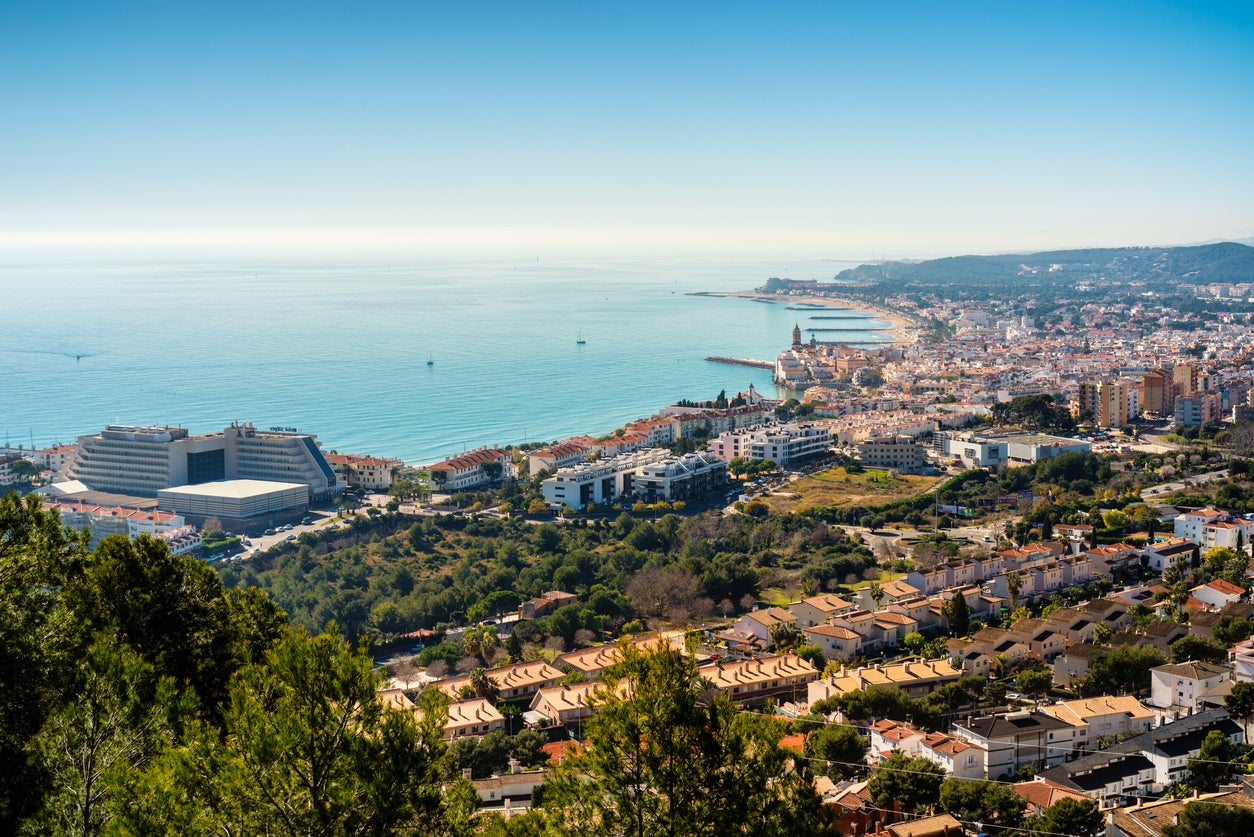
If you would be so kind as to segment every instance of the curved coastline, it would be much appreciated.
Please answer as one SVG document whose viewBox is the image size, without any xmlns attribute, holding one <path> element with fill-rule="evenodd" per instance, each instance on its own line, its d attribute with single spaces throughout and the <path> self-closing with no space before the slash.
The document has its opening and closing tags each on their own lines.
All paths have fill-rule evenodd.
<svg viewBox="0 0 1254 837">
<path fill-rule="evenodd" d="M 892 327 L 884 332 L 892 337 L 892 344 L 910 344 L 916 342 L 918 325 L 915 321 L 905 315 L 855 299 L 839 296 L 783 296 L 752 291 L 718 293 L 708 292 L 701 295 L 710 296 L 736 297 L 768 302 L 776 302 L 783 298 L 794 304 L 803 304 L 817 306 L 810 310 L 832 308 L 862 311 L 891 323 Z"/>
</svg>

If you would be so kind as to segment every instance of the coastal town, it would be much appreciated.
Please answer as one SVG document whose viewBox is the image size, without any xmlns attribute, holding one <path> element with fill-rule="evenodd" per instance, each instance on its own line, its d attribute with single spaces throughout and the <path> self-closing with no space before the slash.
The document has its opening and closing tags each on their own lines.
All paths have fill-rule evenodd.
<svg viewBox="0 0 1254 837">
<path fill-rule="evenodd" d="M 1181 287 L 1206 309 L 1188 317 L 1166 310 L 1131 279 L 1129 293 L 1087 302 L 1083 282 L 1042 316 L 1024 301 L 891 298 L 865 303 L 847 286 L 773 279 L 752 295 L 798 313 L 785 348 L 769 363 L 777 390 L 678 402 L 612 431 L 521 446 L 484 447 L 420 466 L 363 453 L 326 452 L 314 434 L 235 421 L 223 430 L 114 425 L 55 448 L 7 447 L 0 455 L 0 484 L 20 487 L 94 547 L 111 539 L 152 539 L 216 567 L 225 587 L 266 587 L 297 622 L 319 631 L 328 621 L 375 642 L 382 705 L 420 718 L 431 713 L 483 812 L 525 817 L 563 762 L 586 749 L 585 729 L 601 710 L 633 692 L 640 659 L 676 657 L 699 678 L 701 697 L 780 724 L 790 765 L 820 799 L 833 834 L 923 837 L 981 833 L 1163 835 L 1195 804 L 1254 810 L 1247 724 L 1254 715 L 1254 605 L 1250 603 L 1254 533 L 1254 327 L 1247 309 L 1254 285 L 1231 282 Z M 877 346 L 821 340 L 830 312 L 854 309 L 891 324 Z"/>
</svg>

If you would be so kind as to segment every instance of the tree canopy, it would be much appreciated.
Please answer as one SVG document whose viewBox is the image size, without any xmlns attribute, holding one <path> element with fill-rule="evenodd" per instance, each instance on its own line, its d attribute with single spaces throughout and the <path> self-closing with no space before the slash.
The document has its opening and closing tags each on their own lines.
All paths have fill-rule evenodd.
<svg viewBox="0 0 1254 837">
<path fill-rule="evenodd" d="M 626 645 L 622 661 L 603 674 L 603 686 L 594 693 L 595 712 L 585 724 L 586 750 L 565 762 L 546 789 L 543 810 L 558 833 L 585 835 L 700 835 L 751 834 L 782 835 L 819 833 L 823 820 L 821 804 L 809 780 L 789 767 L 788 754 L 777 746 L 784 729 L 776 721 L 739 714 L 724 694 L 706 701 L 707 685 L 698 674 L 694 660 L 668 647 L 646 654 Z"/>
<path fill-rule="evenodd" d="M 1245 837 L 1254 831 L 1254 809 L 1241 806 L 1198 801 L 1185 805 L 1180 812 L 1176 823 L 1167 824 L 1163 829 L 1163 837 Z"/>
</svg>

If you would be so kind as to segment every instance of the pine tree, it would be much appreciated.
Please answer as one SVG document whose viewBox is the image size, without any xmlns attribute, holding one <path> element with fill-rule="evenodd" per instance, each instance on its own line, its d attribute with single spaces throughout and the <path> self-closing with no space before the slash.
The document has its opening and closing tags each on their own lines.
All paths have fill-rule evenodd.
<svg viewBox="0 0 1254 837">
<path fill-rule="evenodd" d="M 706 699 L 708 683 L 699 676 L 694 660 L 666 646 L 648 654 L 626 645 L 621 662 L 603 675 L 603 686 L 594 693 L 595 714 L 585 723 L 586 748 L 578 757 L 567 759 L 546 789 L 543 809 L 554 833 L 635 837 L 658 834 L 709 835 L 800 835 L 821 833 L 822 805 L 811 784 L 791 767 L 788 755 L 777 746 L 784 729 L 770 719 L 738 713 L 725 694 Z"/>
<path fill-rule="evenodd" d="M 965 637 L 970 631 L 970 610 L 964 596 L 959 592 L 953 596 L 948 605 L 948 615 L 950 634 L 956 637 Z"/>
</svg>

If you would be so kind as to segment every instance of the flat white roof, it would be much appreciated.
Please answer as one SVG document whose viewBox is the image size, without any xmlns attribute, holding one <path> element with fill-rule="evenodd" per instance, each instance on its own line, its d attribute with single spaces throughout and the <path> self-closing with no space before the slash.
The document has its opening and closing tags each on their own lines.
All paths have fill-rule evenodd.
<svg viewBox="0 0 1254 837">
<path fill-rule="evenodd" d="M 36 490 L 35 493 L 46 496 L 70 496 L 87 493 L 93 490 L 90 487 L 78 480 L 64 480 L 66 481 L 55 482 Z"/>
<path fill-rule="evenodd" d="M 308 489 L 308 484 L 246 479 L 236 479 L 181 486 L 159 490 L 159 495 L 164 496 L 174 495 L 231 499 L 241 499 L 265 495 L 293 489 Z"/>
</svg>

